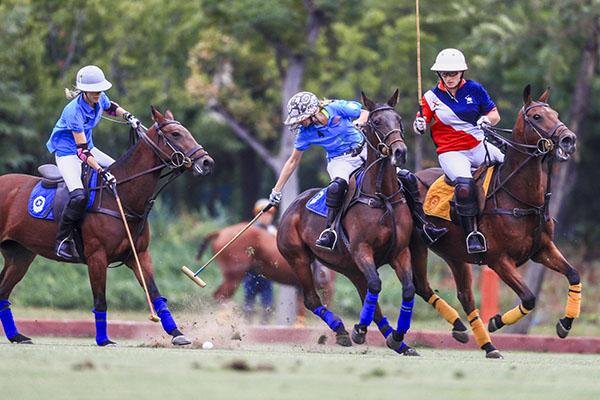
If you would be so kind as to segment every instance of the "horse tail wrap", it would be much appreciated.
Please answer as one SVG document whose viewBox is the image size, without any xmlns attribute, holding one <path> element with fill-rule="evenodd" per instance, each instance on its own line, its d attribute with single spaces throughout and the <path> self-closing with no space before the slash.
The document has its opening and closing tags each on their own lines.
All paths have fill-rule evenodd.
<svg viewBox="0 0 600 400">
<path fill-rule="evenodd" d="M 206 249 L 211 242 L 219 235 L 218 231 L 210 233 L 208 235 L 203 238 L 198 247 L 197 253 L 195 259 L 196 261 L 200 260 Z"/>
</svg>

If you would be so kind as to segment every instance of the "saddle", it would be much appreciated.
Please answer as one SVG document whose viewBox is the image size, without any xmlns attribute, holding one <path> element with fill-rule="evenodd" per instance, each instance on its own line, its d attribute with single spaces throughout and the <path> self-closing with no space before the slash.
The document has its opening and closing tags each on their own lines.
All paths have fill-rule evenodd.
<svg viewBox="0 0 600 400">
<path fill-rule="evenodd" d="M 64 210 L 70 198 L 68 190 L 60 173 L 56 165 L 52 164 L 45 164 L 38 167 L 38 171 L 41 176 L 41 180 L 32 190 L 28 203 L 29 214 L 34 218 L 59 221 Z M 88 189 L 95 186 L 98 178 L 97 173 L 89 168 L 82 168 L 82 180 L 85 188 Z M 90 209 L 94 203 L 96 190 L 86 190 L 86 195 L 88 198 L 87 209 Z"/>
<path fill-rule="evenodd" d="M 448 220 L 458 225 L 458 219 L 454 204 L 454 183 L 443 173 L 428 189 L 423 205 L 424 214 Z M 485 206 L 486 197 L 495 169 L 493 165 L 489 166 L 485 165 L 478 168 L 473 174 L 478 190 L 479 211 L 482 212 Z"/>
</svg>

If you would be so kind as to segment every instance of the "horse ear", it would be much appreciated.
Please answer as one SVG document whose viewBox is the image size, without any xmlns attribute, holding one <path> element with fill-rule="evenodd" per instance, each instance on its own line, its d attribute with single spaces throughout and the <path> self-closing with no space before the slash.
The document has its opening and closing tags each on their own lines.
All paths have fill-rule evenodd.
<svg viewBox="0 0 600 400">
<path fill-rule="evenodd" d="M 369 99 L 365 93 L 361 91 L 361 100 L 362 102 L 369 111 L 373 110 L 375 107 L 375 103 L 371 100 Z"/>
<path fill-rule="evenodd" d="M 523 95 L 523 101 L 526 106 L 531 103 L 531 85 L 529 84 L 524 88 Z"/>
<path fill-rule="evenodd" d="M 164 121 L 164 117 L 158 110 L 155 106 L 151 105 L 151 111 L 153 119 L 156 122 L 160 122 Z"/>
<path fill-rule="evenodd" d="M 550 87 L 547 87 L 545 91 L 542 94 L 539 99 L 540 102 L 547 103 L 548 97 L 549 99 L 550 91 Z"/>
<path fill-rule="evenodd" d="M 167 109 L 164 116 L 168 119 L 170 120 L 174 120 L 174 117 L 172 112 L 170 111 L 172 110 Z"/>
<path fill-rule="evenodd" d="M 399 98 L 399 89 L 397 88 L 393 94 L 387 102 L 387 103 L 390 107 L 394 107 L 397 105 Z"/>
</svg>

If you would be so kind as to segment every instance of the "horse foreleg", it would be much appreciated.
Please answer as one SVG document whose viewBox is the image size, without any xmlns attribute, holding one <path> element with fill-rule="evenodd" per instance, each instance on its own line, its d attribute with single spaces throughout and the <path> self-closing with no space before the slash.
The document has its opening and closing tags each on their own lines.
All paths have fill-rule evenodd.
<svg viewBox="0 0 600 400">
<path fill-rule="evenodd" d="M 159 291 L 155 283 L 153 275 L 152 259 L 149 251 L 143 251 L 138 255 L 143 273 L 143 278 L 140 274 L 134 260 L 128 260 L 127 264 L 134 272 L 139 283 L 143 286 L 142 280 L 145 279 L 153 306 L 161 321 L 162 326 L 165 332 L 172 336 L 171 343 L 175 345 L 187 345 L 192 343 L 178 328 L 167 305 L 167 299 L 161 296 Z"/>
<path fill-rule="evenodd" d="M 490 336 L 483 323 L 479 315 L 479 310 L 475 308 L 475 303 L 472 286 L 472 282 L 471 265 L 462 261 L 457 261 L 449 259 L 445 259 L 452 271 L 457 288 L 457 296 L 466 314 L 477 344 L 480 348 L 486 352 L 486 358 L 502 358 L 501 354 L 492 343 Z"/>
<path fill-rule="evenodd" d="M 564 257 L 552 241 L 551 243 L 536 254 L 533 260 L 544 265 L 548 268 L 558 272 L 566 276 L 569 282 L 569 288 L 567 300 L 567 304 L 565 310 L 565 316 L 558 321 L 556 327 L 557 335 L 561 338 L 566 338 L 570 331 L 574 319 L 579 317 L 580 313 L 582 285 L 579 273 Z"/>
<path fill-rule="evenodd" d="M 35 256 L 35 255 L 17 243 L 13 243 L 3 245 L 1 250 L 5 261 L 5 265 L 0 275 L 0 319 L 6 336 L 9 341 L 13 343 L 24 344 L 31 344 L 32 340 L 19 332 L 16 326 L 10 306 L 11 304 L 8 299 L 15 285 L 23 278 Z"/>
<path fill-rule="evenodd" d="M 94 307 L 93 312 L 95 317 L 96 339 L 97 345 L 104 346 L 115 345 L 115 343 L 109 339 L 107 332 L 107 306 L 105 293 L 106 289 L 107 268 L 108 264 L 107 257 L 104 251 L 99 250 L 87 256 L 88 272 L 89 278 L 93 296 Z"/>
<path fill-rule="evenodd" d="M 372 248 L 367 243 L 360 243 L 352 254 L 354 254 L 354 260 L 366 280 L 367 286 L 366 294 L 364 297 L 362 309 L 360 315 L 359 325 L 365 330 L 370 325 L 374 318 L 374 315 L 377 305 L 379 294 L 381 290 L 381 282 L 375 265 Z"/>
<path fill-rule="evenodd" d="M 410 247 L 411 253 L 411 261 L 413 272 L 413 281 L 415 286 L 416 294 L 432 306 L 438 313 L 443 318 L 452 326 L 452 335 L 454 339 L 462 343 L 467 343 L 469 339 L 467 332 L 467 328 L 459 316 L 458 312 L 444 300 L 434 293 L 428 281 L 427 268 L 428 249 L 422 240 L 413 234 Z"/>
</svg>

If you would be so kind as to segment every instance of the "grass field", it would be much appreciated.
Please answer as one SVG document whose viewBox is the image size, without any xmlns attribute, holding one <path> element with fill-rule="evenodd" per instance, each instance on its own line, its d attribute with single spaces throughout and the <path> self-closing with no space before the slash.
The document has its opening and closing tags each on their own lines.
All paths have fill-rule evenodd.
<svg viewBox="0 0 600 400">
<path fill-rule="evenodd" d="M 0 399 L 275 399 L 392 399 L 512 399 L 542 400 L 573 398 L 596 399 L 600 397 L 600 366 L 598 355 L 505 353 L 505 360 L 485 360 L 481 352 L 419 349 L 423 357 L 409 358 L 398 356 L 383 348 L 365 347 L 340 348 L 335 346 L 270 346 L 241 344 L 237 347 L 207 350 L 140 347 L 140 342 L 122 342 L 118 348 L 97 348 L 87 339 L 40 338 L 33 346 L 0 344 Z"/>
</svg>

